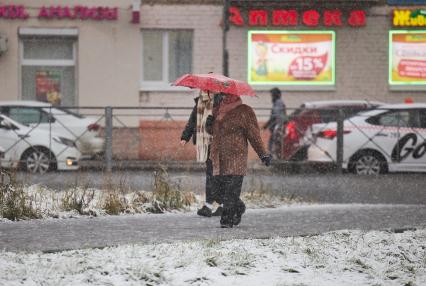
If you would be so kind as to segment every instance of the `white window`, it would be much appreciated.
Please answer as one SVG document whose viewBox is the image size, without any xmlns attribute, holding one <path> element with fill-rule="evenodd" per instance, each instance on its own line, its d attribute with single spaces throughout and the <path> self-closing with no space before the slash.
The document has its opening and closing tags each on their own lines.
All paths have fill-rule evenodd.
<svg viewBox="0 0 426 286">
<path fill-rule="evenodd" d="M 192 43 L 193 35 L 192 31 L 186 30 L 172 30 L 168 31 L 162 30 L 142 30 L 142 72 L 141 89 L 160 88 L 158 89 L 170 87 L 170 83 L 183 74 L 192 72 Z"/>
<path fill-rule="evenodd" d="M 76 50 L 77 37 L 68 34 L 34 33 L 20 32 L 20 37 L 21 49 L 20 53 L 21 71 L 21 95 L 23 100 L 35 100 L 49 102 L 55 105 L 72 106 L 76 104 L 75 84 Z"/>
</svg>

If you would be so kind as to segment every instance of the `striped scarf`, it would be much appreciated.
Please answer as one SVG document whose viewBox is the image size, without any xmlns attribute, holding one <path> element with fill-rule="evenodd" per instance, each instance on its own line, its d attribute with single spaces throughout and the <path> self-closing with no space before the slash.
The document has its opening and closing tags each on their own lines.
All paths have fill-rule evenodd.
<svg viewBox="0 0 426 286">
<path fill-rule="evenodd" d="M 197 162 L 205 162 L 208 158 L 208 148 L 212 141 L 212 135 L 208 134 L 205 127 L 207 116 L 212 115 L 213 105 L 213 95 L 209 96 L 209 92 L 200 92 L 199 99 L 197 105 L 197 114 L 196 137 L 197 159 Z"/>
</svg>

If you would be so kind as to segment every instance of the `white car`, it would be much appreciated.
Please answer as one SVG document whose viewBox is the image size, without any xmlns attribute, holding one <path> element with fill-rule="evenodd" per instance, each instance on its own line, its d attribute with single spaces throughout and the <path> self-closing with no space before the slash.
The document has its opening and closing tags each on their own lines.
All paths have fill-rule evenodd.
<svg viewBox="0 0 426 286">
<path fill-rule="evenodd" d="M 0 113 L 5 115 L 14 120 L 24 125 L 61 134 L 65 137 L 74 140 L 80 152 L 86 157 L 92 157 L 104 152 L 104 139 L 100 134 L 101 126 L 98 118 L 85 117 L 60 107 L 55 107 L 48 103 L 36 101 L 5 101 L 0 103 Z"/>
<path fill-rule="evenodd" d="M 374 110 L 361 113 L 344 121 L 343 128 L 343 163 L 342 167 L 357 174 L 377 174 L 389 172 L 426 172 L 426 104 L 418 103 L 404 104 L 383 105 Z M 336 162 L 337 123 L 333 122 L 327 125 L 319 124 L 312 125 L 313 142 L 308 150 L 308 160 L 312 162 L 329 163 Z"/>
<path fill-rule="evenodd" d="M 79 162 L 81 154 L 76 147 L 74 141 L 61 135 L 36 128 L 27 127 L 3 115 L 0 115 L 0 145 L 2 148 L 3 156 L 0 160 L 1 167 L 6 168 L 11 168 L 22 167 L 28 171 L 34 173 L 44 173 L 51 170 L 75 170 L 79 168 Z"/>
</svg>

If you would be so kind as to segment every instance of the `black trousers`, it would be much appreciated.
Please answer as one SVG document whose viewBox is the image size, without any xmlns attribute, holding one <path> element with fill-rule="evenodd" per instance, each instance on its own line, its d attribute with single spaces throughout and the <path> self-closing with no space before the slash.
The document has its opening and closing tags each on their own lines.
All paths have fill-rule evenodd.
<svg viewBox="0 0 426 286">
<path fill-rule="evenodd" d="M 219 205 L 223 203 L 223 193 L 220 188 L 217 187 L 216 178 L 216 176 L 213 176 L 213 167 L 211 159 L 207 159 L 206 164 L 206 203 L 212 204 L 216 201 Z"/>
<path fill-rule="evenodd" d="M 240 205 L 244 204 L 240 199 L 241 190 L 243 183 L 244 176 L 215 176 L 215 181 L 217 187 L 223 195 L 223 208 L 233 214 Z"/>
</svg>

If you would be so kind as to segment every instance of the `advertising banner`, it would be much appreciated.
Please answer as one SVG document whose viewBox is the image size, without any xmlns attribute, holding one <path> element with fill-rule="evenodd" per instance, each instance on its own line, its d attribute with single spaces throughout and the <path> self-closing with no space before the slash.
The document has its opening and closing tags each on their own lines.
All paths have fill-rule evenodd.
<svg viewBox="0 0 426 286">
<path fill-rule="evenodd" d="M 389 34 L 390 47 L 389 54 L 389 83 L 392 85 L 408 85 L 412 84 L 417 85 L 426 85 L 426 31 L 390 31 Z"/>
<path fill-rule="evenodd" d="M 425 27 L 426 25 L 426 10 L 422 9 L 394 9 L 393 11 L 393 15 L 392 22 L 394 27 Z"/>
<path fill-rule="evenodd" d="M 387 0 L 388 5 L 400 6 L 417 5 L 426 5 L 426 0 Z"/>
<path fill-rule="evenodd" d="M 297 85 L 334 85 L 335 81 L 335 57 L 334 52 L 335 48 L 335 35 L 333 31 L 296 31 L 292 32 L 272 31 L 249 31 L 248 38 L 248 82 L 252 84 Z"/>
<path fill-rule="evenodd" d="M 54 105 L 60 105 L 61 101 L 60 91 L 61 91 L 60 83 L 61 81 L 61 72 L 59 71 L 37 70 L 36 75 L 36 98 L 38 101 L 49 102 Z"/>
</svg>

